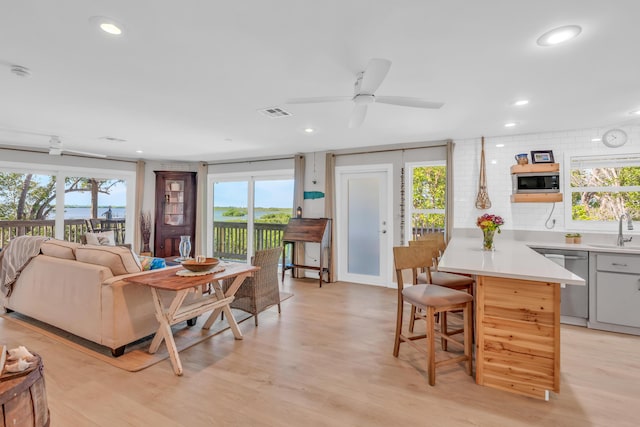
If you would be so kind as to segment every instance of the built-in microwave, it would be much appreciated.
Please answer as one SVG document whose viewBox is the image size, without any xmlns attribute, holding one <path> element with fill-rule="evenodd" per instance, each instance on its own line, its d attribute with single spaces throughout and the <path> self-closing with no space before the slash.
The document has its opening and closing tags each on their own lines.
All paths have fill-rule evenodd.
<svg viewBox="0 0 640 427">
<path fill-rule="evenodd" d="M 520 173 L 512 175 L 512 186 L 514 194 L 521 193 L 521 194 L 532 193 L 556 193 L 560 191 L 559 184 L 559 172 L 533 172 L 531 173 Z"/>
</svg>

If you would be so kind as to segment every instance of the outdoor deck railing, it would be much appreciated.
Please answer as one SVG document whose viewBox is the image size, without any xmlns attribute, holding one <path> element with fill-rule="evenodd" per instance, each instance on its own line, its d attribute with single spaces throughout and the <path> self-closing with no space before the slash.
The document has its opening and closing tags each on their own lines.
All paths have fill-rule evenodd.
<svg viewBox="0 0 640 427">
<path fill-rule="evenodd" d="M 247 224 L 238 222 L 214 222 L 214 242 L 213 255 L 216 257 L 230 259 L 245 259 L 247 252 Z M 256 250 L 268 249 L 282 245 L 282 237 L 286 224 L 263 223 L 254 223 L 254 243 Z"/>
<path fill-rule="evenodd" d="M 245 260 L 247 252 L 247 224 L 238 222 L 214 222 L 214 242 L 213 255 L 220 258 Z M 23 221 L 9 220 L 0 220 L 0 248 L 4 247 L 11 238 L 23 235 L 43 236 L 54 237 L 55 220 L 27 220 Z M 254 242 L 256 250 L 266 249 L 281 246 L 283 234 L 286 224 L 262 223 L 255 223 L 254 228 Z M 81 219 L 64 220 L 64 239 L 74 242 L 81 242 L 81 236 L 88 231 L 86 221 Z M 436 228 L 422 227 L 416 227 L 411 230 L 413 239 L 424 233 L 444 230 Z"/>
<path fill-rule="evenodd" d="M 3 248 L 8 242 L 12 238 L 25 235 L 55 237 L 55 220 L 0 220 L 0 248 Z M 70 219 L 64 221 L 64 239 L 74 242 L 80 242 L 80 237 L 87 232 L 87 227 L 84 219 Z"/>
</svg>

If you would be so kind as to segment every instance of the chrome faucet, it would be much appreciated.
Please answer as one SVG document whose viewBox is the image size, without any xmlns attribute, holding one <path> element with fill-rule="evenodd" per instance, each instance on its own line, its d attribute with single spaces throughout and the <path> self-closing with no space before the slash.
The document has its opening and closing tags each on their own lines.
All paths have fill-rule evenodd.
<svg viewBox="0 0 640 427">
<path fill-rule="evenodd" d="M 625 212 L 620 216 L 619 221 L 619 231 L 617 241 L 617 246 L 623 247 L 625 242 L 630 242 L 632 239 L 632 237 L 626 238 L 623 237 L 622 226 L 622 222 L 626 217 L 627 222 L 627 226 L 628 230 L 633 230 L 633 223 L 631 217 L 628 213 Z"/>
</svg>

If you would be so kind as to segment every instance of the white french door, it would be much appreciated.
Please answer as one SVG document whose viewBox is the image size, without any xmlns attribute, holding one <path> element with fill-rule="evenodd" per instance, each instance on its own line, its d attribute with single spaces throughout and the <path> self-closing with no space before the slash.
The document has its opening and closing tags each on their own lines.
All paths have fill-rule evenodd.
<svg viewBox="0 0 640 427">
<path fill-rule="evenodd" d="M 366 166 L 348 166 L 336 167 L 337 255 L 338 280 L 382 286 L 388 286 L 391 281 L 389 263 L 391 259 L 392 225 L 392 204 L 390 200 L 389 188 L 391 188 L 392 165 L 368 165 Z"/>
</svg>

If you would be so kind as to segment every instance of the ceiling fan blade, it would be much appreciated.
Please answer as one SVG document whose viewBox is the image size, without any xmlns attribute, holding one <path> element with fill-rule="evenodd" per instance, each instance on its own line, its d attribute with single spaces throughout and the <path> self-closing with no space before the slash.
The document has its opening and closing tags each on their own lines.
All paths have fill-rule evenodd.
<svg viewBox="0 0 640 427">
<path fill-rule="evenodd" d="M 374 94 L 385 78 L 391 66 L 391 61 L 384 59 L 372 58 L 363 73 L 359 91 L 360 94 Z"/>
<path fill-rule="evenodd" d="M 320 97 L 298 98 L 294 98 L 286 100 L 285 103 L 290 104 L 298 104 L 315 103 L 334 102 L 347 101 L 352 100 L 352 97 L 346 96 L 329 96 L 325 97 Z"/>
<path fill-rule="evenodd" d="M 405 97 L 393 96 L 376 96 L 375 101 L 378 103 L 383 103 L 403 106 L 419 108 L 438 109 L 442 107 L 445 103 L 439 102 L 426 101 L 418 98 Z"/>
<path fill-rule="evenodd" d="M 361 126 L 366 116 L 367 110 L 367 105 L 361 104 L 355 106 L 352 112 L 351 117 L 349 123 L 349 128 L 356 128 Z"/>
<path fill-rule="evenodd" d="M 107 155 L 89 152 L 80 151 L 63 149 L 64 150 L 60 150 L 64 153 L 67 153 L 78 154 L 92 157 L 103 158 L 107 158 Z"/>
</svg>

